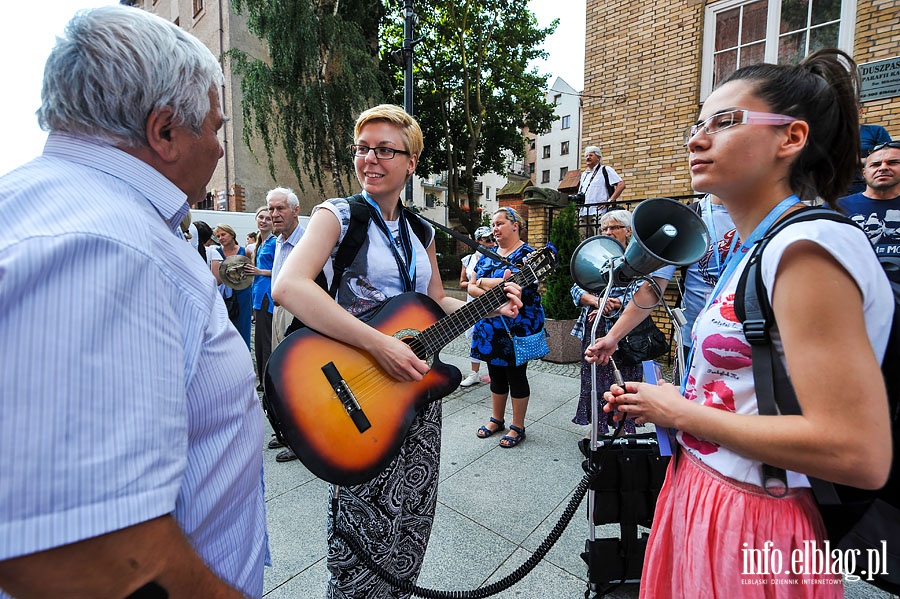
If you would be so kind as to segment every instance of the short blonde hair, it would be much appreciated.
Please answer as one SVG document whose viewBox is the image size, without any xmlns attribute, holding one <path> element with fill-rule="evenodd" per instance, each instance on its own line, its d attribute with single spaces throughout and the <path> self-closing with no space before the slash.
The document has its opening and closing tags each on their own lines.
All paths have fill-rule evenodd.
<svg viewBox="0 0 900 599">
<path fill-rule="evenodd" d="M 231 226 L 227 224 L 222 223 L 215 226 L 214 231 L 222 230 L 231 235 L 237 243 L 237 237 L 236 232 Z"/>
<path fill-rule="evenodd" d="M 424 143 L 422 131 L 417 121 L 402 108 L 398 106 L 389 104 L 382 104 L 369 109 L 360 114 L 355 125 L 354 138 L 358 139 L 362 128 L 372 122 L 386 122 L 398 128 L 404 140 L 405 149 L 420 159 L 424 147 Z"/>
</svg>

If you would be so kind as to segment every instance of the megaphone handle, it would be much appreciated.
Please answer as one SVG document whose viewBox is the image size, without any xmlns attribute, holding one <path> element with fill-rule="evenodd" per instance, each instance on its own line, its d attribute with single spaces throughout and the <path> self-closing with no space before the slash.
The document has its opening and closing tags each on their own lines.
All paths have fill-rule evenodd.
<svg viewBox="0 0 900 599">
<path fill-rule="evenodd" d="M 599 422 L 601 418 L 597 387 L 597 363 L 592 361 L 591 368 L 591 410 L 592 415 L 591 442 L 591 447 L 596 449 L 599 436 Z M 603 309 L 608 301 L 612 286 L 613 281 L 610 279 L 598 304 L 598 313 L 595 318 L 591 330 L 591 335 L 590 339 L 592 344 L 597 338 L 597 332 L 598 326 L 603 317 Z M 622 379 L 621 375 L 610 357 L 617 383 Z"/>
</svg>

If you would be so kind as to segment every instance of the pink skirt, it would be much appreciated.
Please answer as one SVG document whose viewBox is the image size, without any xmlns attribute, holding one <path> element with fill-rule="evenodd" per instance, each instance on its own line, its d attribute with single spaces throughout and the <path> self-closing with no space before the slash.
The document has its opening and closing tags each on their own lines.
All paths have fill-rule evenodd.
<svg viewBox="0 0 900 599">
<path fill-rule="evenodd" d="M 640 597 L 649 599 L 699 597 L 735 599 L 754 598 L 843 598 L 842 576 L 832 573 L 822 520 L 809 489 L 791 489 L 786 497 L 778 499 L 768 496 L 762 488 L 725 477 L 682 449 L 673 472 L 676 460 L 672 460 L 659 497 L 646 553 L 640 587 Z"/>
</svg>

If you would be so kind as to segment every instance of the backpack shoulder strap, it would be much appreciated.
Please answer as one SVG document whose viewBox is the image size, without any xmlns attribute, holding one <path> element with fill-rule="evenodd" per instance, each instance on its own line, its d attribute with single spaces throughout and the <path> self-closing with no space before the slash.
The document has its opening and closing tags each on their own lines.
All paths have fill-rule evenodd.
<svg viewBox="0 0 900 599">
<path fill-rule="evenodd" d="M 789 215 L 767 232 L 753 248 L 746 267 L 739 278 L 735 294 L 734 305 L 735 313 L 742 325 L 744 335 L 751 347 L 751 358 L 759 415 L 802 414 L 801 409 L 789 377 L 783 363 L 773 350 L 770 333 L 774 318 L 761 272 L 762 255 L 769 242 L 786 227 L 794 223 L 818 219 L 826 219 L 858 226 L 847 218 L 831 210 L 822 208 L 804 208 Z M 784 496 L 788 490 L 785 470 L 764 464 L 763 469 L 764 486 L 769 494 L 778 497 Z M 809 478 L 817 499 L 821 504 L 838 503 L 839 499 L 833 485 L 817 479 Z M 776 494 L 773 488 L 783 488 L 783 492 Z"/>
<path fill-rule="evenodd" d="M 357 256 L 368 234 L 368 227 L 371 217 L 368 205 L 361 194 L 356 194 L 347 199 L 350 209 L 350 220 L 346 234 L 339 246 L 332 263 L 334 273 L 331 286 L 327 289 L 332 297 L 336 297 L 337 290 L 344 272 Z M 414 233 L 419 239 L 424 247 L 428 246 L 430 239 L 428 228 L 422 220 L 414 213 L 405 208 L 408 222 Z M 320 284 L 324 288 L 324 274 L 320 274 L 321 279 Z"/>
<path fill-rule="evenodd" d="M 606 188 L 608 192 L 609 193 L 611 186 L 608 173 L 607 168 L 605 165 L 601 165 L 601 169 L 605 182 Z"/>
<path fill-rule="evenodd" d="M 369 209 L 361 194 L 356 194 L 348 198 L 348 202 L 350 209 L 350 220 L 347 231 L 332 261 L 333 275 L 331 286 L 326 289 L 333 299 L 335 298 L 343 273 L 353 261 L 361 248 L 366 237 L 370 218 Z M 324 274 L 320 272 L 320 285 L 325 288 Z"/>
<path fill-rule="evenodd" d="M 406 213 L 407 217 L 407 221 L 418 239 L 419 239 L 423 247 L 427 248 L 431 239 L 428 226 L 417 214 L 404 207 L 403 209 Z"/>
</svg>

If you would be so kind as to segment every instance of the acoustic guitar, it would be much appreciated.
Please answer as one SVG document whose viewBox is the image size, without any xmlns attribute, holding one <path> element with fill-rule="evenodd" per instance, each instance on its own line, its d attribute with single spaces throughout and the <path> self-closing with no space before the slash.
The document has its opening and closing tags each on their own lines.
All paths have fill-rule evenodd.
<svg viewBox="0 0 900 599">
<path fill-rule="evenodd" d="M 495 287 L 448 316 L 429 296 L 412 292 L 395 296 L 374 310 L 366 321 L 369 325 L 406 342 L 418 356 L 429 363 L 430 369 L 421 381 L 401 382 L 389 376 L 369 353 L 306 328 L 293 332 L 274 349 L 267 364 L 265 375 L 266 413 L 274 429 L 308 469 L 319 478 L 340 485 L 354 485 L 372 480 L 396 457 L 417 411 L 432 401 L 443 398 L 459 386 L 461 375 L 457 367 L 441 362 L 438 355 L 442 347 L 508 301 L 501 285 Z M 510 279 L 523 287 L 536 283 L 552 271 L 556 263 L 554 251 L 546 247 L 528 255 L 519 271 Z"/>
</svg>

